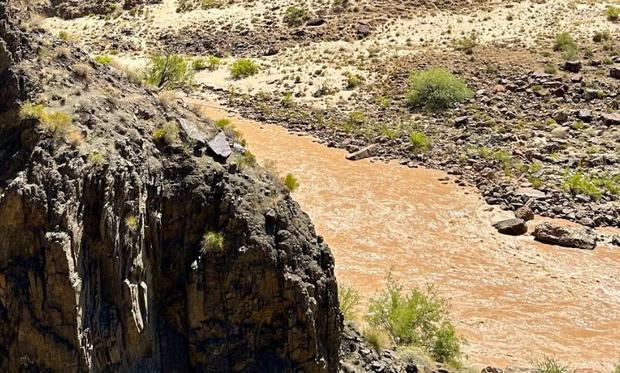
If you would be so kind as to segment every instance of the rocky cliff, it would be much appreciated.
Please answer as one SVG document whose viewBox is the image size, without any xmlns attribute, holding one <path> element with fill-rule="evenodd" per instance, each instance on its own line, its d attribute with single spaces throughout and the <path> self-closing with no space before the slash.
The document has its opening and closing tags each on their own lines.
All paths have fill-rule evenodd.
<svg viewBox="0 0 620 373">
<path fill-rule="evenodd" d="M 199 137 L 211 138 L 217 134 L 216 128 L 179 103 L 163 105 L 157 95 L 131 83 L 120 71 L 92 62 L 88 56 L 36 29 L 25 35 L 10 21 L 12 10 L 0 1 L 0 211 L 0 370 L 4 372 L 101 372 L 105 371 L 168 372 L 284 371 L 333 372 L 338 370 L 338 351 L 341 326 L 333 257 L 305 214 L 268 172 L 244 162 L 243 149 L 230 137 L 227 144 L 238 150 L 227 159 L 217 158 Z M 152 132 L 172 124 L 180 133 L 172 133 L 168 141 L 157 141 Z M 214 232 L 224 239 L 217 249 L 202 242 L 206 232 Z"/>
</svg>

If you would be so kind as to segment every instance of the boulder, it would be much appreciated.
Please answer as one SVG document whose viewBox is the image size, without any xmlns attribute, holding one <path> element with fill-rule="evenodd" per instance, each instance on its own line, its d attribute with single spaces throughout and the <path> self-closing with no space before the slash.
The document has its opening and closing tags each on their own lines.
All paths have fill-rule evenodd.
<svg viewBox="0 0 620 373">
<path fill-rule="evenodd" d="M 573 227 L 561 226 L 550 222 L 546 222 L 536 226 L 534 233 L 535 238 L 539 241 L 545 243 L 568 247 L 591 250 L 596 247 L 597 237 L 592 229 L 584 227 Z"/>
<path fill-rule="evenodd" d="M 602 113 L 601 118 L 606 125 L 620 125 L 620 114 L 616 113 Z"/>
<path fill-rule="evenodd" d="M 513 219 L 509 219 L 498 222 L 492 225 L 499 231 L 497 232 L 508 235 L 515 235 L 513 236 L 521 235 L 526 233 L 528 229 L 525 220 L 518 218 Z"/>
<path fill-rule="evenodd" d="M 563 69 L 566 71 L 574 73 L 578 73 L 581 69 L 582 67 L 582 63 L 579 61 L 566 61 L 563 66 Z"/>
<path fill-rule="evenodd" d="M 620 66 L 617 65 L 615 66 L 610 67 L 609 74 L 609 76 L 616 79 L 620 79 Z"/>
<path fill-rule="evenodd" d="M 218 135 L 208 142 L 208 146 L 211 151 L 217 156 L 226 159 L 232 154 L 232 150 L 229 143 L 227 136 L 221 131 Z"/>
<path fill-rule="evenodd" d="M 525 221 L 529 221 L 534 219 L 534 213 L 532 209 L 528 206 L 522 206 L 515 211 L 515 217 L 519 219 L 523 219 Z"/>
</svg>

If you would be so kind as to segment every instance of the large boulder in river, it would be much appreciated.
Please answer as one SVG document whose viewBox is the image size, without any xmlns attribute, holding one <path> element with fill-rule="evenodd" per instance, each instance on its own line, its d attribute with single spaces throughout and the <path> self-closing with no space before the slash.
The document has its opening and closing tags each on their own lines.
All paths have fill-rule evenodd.
<svg viewBox="0 0 620 373">
<path fill-rule="evenodd" d="M 518 218 L 513 219 L 509 219 L 497 222 L 493 225 L 500 233 L 508 235 L 515 235 L 513 236 L 521 235 L 526 233 L 528 229 L 525 220 Z"/>
<path fill-rule="evenodd" d="M 540 242 L 568 247 L 591 250 L 596 247 L 597 236 L 592 229 L 584 227 L 572 227 L 562 226 L 552 223 L 546 222 L 536 226 L 534 233 L 535 238 Z"/>
</svg>

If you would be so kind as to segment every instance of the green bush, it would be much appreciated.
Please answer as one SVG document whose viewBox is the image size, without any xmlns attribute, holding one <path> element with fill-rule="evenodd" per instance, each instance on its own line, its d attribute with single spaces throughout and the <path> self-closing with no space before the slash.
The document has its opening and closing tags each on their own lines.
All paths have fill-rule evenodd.
<svg viewBox="0 0 620 373">
<path fill-rule="evenodd" d="M 569 192 L 575 195 L 578 194 L 589 196 L 596 199 L 600 198 L 603 192 L 596 184 L 592 178 L 585 174 L 576 170 L 575 172 L 567 172 L 564 177 L 562 187 L 565 191 Z"/>
<path fill-rule="evenodd" d="M 610 31 L 597 31 L 594 33 L 593 40 L 593 41 L 599 43 L 605 41 L 610 40 L 611 36 L 609 32 Z"/>
<path fill-rule="evenodd" d="M 537 373 L 568 373 L 568 368 L 555 359 L 547 356 L 535 362 L 534 361 L 534 365 Z"/>
<path fill-rule="evenodd" d="M 232 124 L 231 120 L 226 118 L 221 118 L 223 119 L 219 119 L 214 122 L 215 126 L 221 129 L 223 129 L 231 126 Z"/>
<path fill-rule="evenodd" d="M 180 131 L 176 123 L 172 122 L 169 122 L 164 125 L 153 132 L 153 138 L 158 142 L 170 145 L 178 141 L 179 137 L 179 133 Z"/>
<path fill-rule="evenodd" d="M 256 74 L 259 72 L 259 68 L 256 63 L 249 59 L 242 58 L 237 60 L 232 64 L 230 68 L 231 76 L 235 79 L 247 78 L 248 77 Z"/>
<path fill-rule="evenodd" d="M 346 76 L 346 83 L 347 81 L 346 89 L 352 90 L 353 89 L 359 86 L 363 83 L 363 78 L 360 74 L 347 73 Z"/>
<path fill-rule="evenodd" d="M 410 133 L 410 141 L 414 152 L 418 153 L 419 152 L 423 152 L 428 150 L 430 146 L 430 141 L 427 136 L 424 132 L 414 131 Z"/>
<path fill-rule="evenodd" d="M 339 297 L 340 309 L 346 321 L 347 320 L 355 320 L 357 317 L 357 313 L 358 309 L 361 299 L 359 292 L 353 288 L 348 286 L 342 286 L 339 290 Z"/>
<path fill-rule="evenodd" d="M 618 20 L 620 16 L 620 7 L 612 6 L 614 5 L 609 5 L 606 12 L 607 14 L 607 19 L 614 22 L 618 21 Z"/>
<path fill-rule="evenodd" d="M 95 62 L 99 63 L 100 64 L 107 65 L 111 63 L 112 61 L 112 57 L 107 55 L 98 55 L 94 57 Z"/>
<path fill-rule="evenodd" d="M 377 329 L 373 328 L 365 328 L 363 331 L 363 336 L 366 340 L 376 352 L 380 352 L 386 345 L 384 333 Z"/>
<path fill-rule="evenodd" d="M 436 111 L 452 107 L 456 104 L 471 98 L 473 94 L 464 81 L 444 69 L 429 69 L 427 70 L 413 72 L 410 77 L 409 88 L 409 92 L 407 96 L 407 104 L 413 108 L 424 108 L 430 111 Z"/>
<path fill-rule="evenodd" d="M 393 342 L 399 345 L 424 347 L 436 359 L 441 362 L 452 363 L 457 363 L 461 355 L 460 340 L 456 334 L 452 325 L 447 318 L 447 302 L 437 294 L 434 288 L 428 287 L 425 292 L 415 288 L 405 294 L 401 286 L 388 277 L 387 289 L 371 300 L 369 306 L 368 321 L 371 326 L 387 333 L 391 338 Z"/>
<path fill-rule="evenodd" d="M 554 51 L 561 52 L 565 60 L 570 60 L 575 58 L 577 54 L 578 47 L 575 41 L 570 34 L 566 32 L 561 32 L 563 33 L 556 34 L 554 46 Z"/>
<path fill-rule="evenodd" d="M 620 373 L 620 361 L 615 367 L 613 373 Z"/>
<path fill-rule="evenodd" d="M 289 172 L 284 179 L 284 184 L 286 188 L 289 192 L 293 192 L 298 189 L 300 185 L 297 178 L 296 178 L 294 174 L 290 173 Z"/>
<path fill-rule="evenodd" d="M 158 55 L 151 56 L 149 63 L 145 72 L 144 78 L 146 82 L 163 90 L 172 90 L 186 87 L 191 85 L 193 77 L 193 71 L 190 66 L 189 62 L 185 60 L 182 56 L 174 54 Z"/>
<path fill-rule="evenodd" d="M 209 231 L 204 234 L 201 244 L 202 252 L 205 253 L 219 252 L 223 251 L 225 242 L 224 237 L 222 233 L 211 231 Z"/>
<path fill-rule="evenodd" d="M 304 8 L 293 6 L 287 8 L 283 20 L 287 25 L 291 27 L 295 26 L 299 26 L 309 19 L 308 11 Z"/>
</svg>

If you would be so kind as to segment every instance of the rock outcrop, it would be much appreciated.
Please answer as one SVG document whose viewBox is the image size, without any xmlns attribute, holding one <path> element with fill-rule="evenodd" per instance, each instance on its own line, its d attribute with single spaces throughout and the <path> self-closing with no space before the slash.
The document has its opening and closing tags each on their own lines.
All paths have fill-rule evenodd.
<svg viewBox="0 0 620 373">
<path fill-rule="evenodd" d="M 111 13 L 116 9 L 131 9 L 139 5 L 160 3 L 162 0 L 101 0 L 95 1 L 73 0 L 50 0 L 49 8 L 51 15 L 57 16 L 66 19 L 70 19 L 77 18 L 93 14 L 103 15 Z"/>
<path fill-rule="evenodd" d="M 0 1 L 0 62 L 2 83 L 0 126 L 0 371 L 131 372 L 227 372 L 337 372 L 341 325 L 333 256 L 299 207 L 265 170 L 250 166 L 240 167 L 233 162 L 243 154 L 217 160 L 186 145 L 187 134 L 181 131 L 176 142 L 165 144 L 155 142 L 151 133 L 167 123 L 190 122 L 212 139 L 218 130 L 185 108 L 164 108 L 156 97 L 129 82 L 122 73 L 91 61 L 85 54 L 35 31 L 29 35 L 28 45 L 11 21 L 5 3 Z M 51 127 L 49 117 L 17 114 L 27 101 L 43 105 L 43 109 L 71 121 Z M 202 243 L 205 232 L 215 232 L 223 238 L 223 245 L 216 249 Z M 51 56 L 37 57 L 36 50 L 49 49 Z"/>
<path fill-rule="evenodd" d="M 595 248 L 597 244 L 597 235 L 592 229 L 585 227 L 568 227 L 546 222 L 536 226 L 534 233 L 536 240 L 545 243 L 575 248 L 591 250 Z"/>
</svg>

